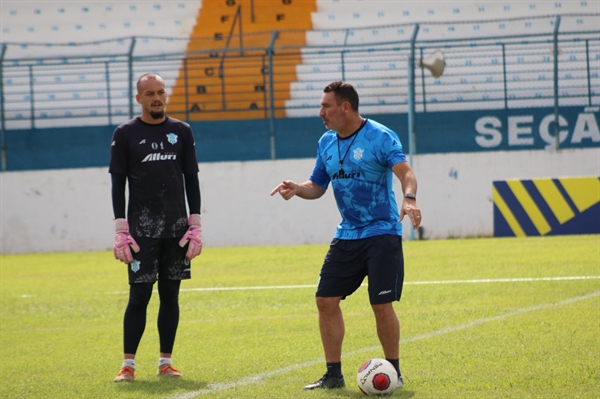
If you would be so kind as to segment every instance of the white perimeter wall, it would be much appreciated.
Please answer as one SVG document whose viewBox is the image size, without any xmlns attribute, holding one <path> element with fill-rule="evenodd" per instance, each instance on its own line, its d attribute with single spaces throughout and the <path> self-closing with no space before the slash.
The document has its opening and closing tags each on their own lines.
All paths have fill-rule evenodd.
<svg viewBox="0 0 600 399">
<path fill-rule="evenodd" d="M 200 164 L 204 243 L 206 247 L 266 245 L 325 244 L 330 242 L 340 218 L 330 188 L 323 198 L 313 201 L 294 198 L 287 202 L 278 196 L 270 197 L 269 192 L 283 179 L 306 181 L 312 170 L 314 159 L 215 163 Z M 451 237 L 488 236 L 493 234 L 493 208 L 491 198 L 492 180 L 574 176 L 600 176 L 600 149 L 553 151 L 523 151 L 424 155 L 414 156 L 413 165 L 418 181 L 418 203 L 422 210 L 426 238 L 434 239 Z M 113 231 L 110 178 L 106 168 L 16 172 L 0 173 L 1 205 L 1 253 L 15 253 L 101 250 L 112 249 Z M 410 224 L 404 223 L 404 239 L 411 239 Z M 396 193 L 400 192 L 400 184 L 396 181 Z"/>
</svg>

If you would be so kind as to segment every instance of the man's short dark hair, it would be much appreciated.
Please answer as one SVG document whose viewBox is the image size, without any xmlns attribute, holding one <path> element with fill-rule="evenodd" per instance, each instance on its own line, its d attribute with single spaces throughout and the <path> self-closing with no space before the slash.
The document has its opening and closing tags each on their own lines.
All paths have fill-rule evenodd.
<svg viewBox="0 0 600 399">
<path fill-rule="evenodd" d="M 359 103 L 359 98 L 358 94 L 356 90 L 351 84 L 341 81 L 337 81 L 331 83 L 324 88 L 324 93 L 334 92 L 335 98 L 339 104 L 346 101 L 351 105 L 351 109 L 356 112 L 358 111 Z"/>
</svg>

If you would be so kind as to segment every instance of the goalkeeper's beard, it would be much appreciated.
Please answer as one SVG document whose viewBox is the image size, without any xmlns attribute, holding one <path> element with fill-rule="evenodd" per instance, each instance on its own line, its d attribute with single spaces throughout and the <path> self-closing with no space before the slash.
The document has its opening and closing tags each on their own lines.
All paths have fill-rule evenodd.
<svg viewBox="0 0 600 399">
<path fill-rule="evenodd" d="M 150 116 L 154 119 L 159 120 L 157 119 L 161 119 L 165 117 L 165 111 L 163 110 L 159 111 L 152 111 L 150 112 Z"/>
</svg>

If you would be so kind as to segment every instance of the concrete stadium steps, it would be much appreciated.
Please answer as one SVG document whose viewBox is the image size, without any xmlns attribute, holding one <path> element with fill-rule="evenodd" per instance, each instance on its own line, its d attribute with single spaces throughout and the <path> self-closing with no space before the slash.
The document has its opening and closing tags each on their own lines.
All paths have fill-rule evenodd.
<svg viewBox="0 0 600 399">
<path fill-rule="evenodd" d="M 172 90 L 171 95 L 194 92 L 203 93 L 202 89 L 198 90 L 198 86 L 210 86 L 217 85 L 225 90 L 231 90 L 228 86 L 237 85 L 252 85 L 268 83 L 267 65 L 260 63 L 254 63 L 254 65 L 246 65 L 234 64 L 225 62 L 223 66 L 223 77 L 219 77 L 219 65 L 206 63 L 199 64 L 187 64 L 188 71 L 185 77 L 178 77 L 176 80 L 177 84 Z M 287 63 L 274 63 L 274 69 L 275 75 L 273 80 L 275 83 L 282 82 L 287 82 L 289 87 L 288 79 L 296 77 L 296 65 Z"/>
<path fill-rule="evenodd" d="M 224 85 L 222 80 L 219 76 L 219 71 L 221 60 L 217 58 L 187 59 L 187 75 L 183 77 L 178 77 L 169 99 L 169 111 L 185 112 L 186 106 L 194 111 L 193 116 L 200 118 L 209 117 L 204 111 L 222 109 L 224 96 L 225 100 L 225 108 L 232 110 L 248 110 L 254 107 L 265 108 L 269 106 L 269 96 L 268 77 L 263 70 L 268 67 L 262 57 L 249 57 L 226 58 L 223 63 Z M 275 74 L 273 83 L 274 97 L 274 104 L 276 108 L 282 108 L 289 97 L 290 80 L 296 79 L 296 67 L 301 58 L 298 52 L 279 59 L 274 65 Z M 260 114 L 261 119 L 265 115 L 252 111 L 252 115 Z M 224 113 L 219 113 L 220 118 L 225 118 Z"/>
<path fill-rule="evenodd" d="M 222 107 L 218 107 L 217 111 L 213 110 L 203 111 L 196 111 L 192 109 L 187 111 L 182 109 L 173 109 L 173 107 L 169 107 L 168 112 L 169 116 L 182 120 L 197 120 L 195 121 L 208 120 L 212 121 L 221 120 L 260 119 L 264 119 L 270 117 L 268 110 L 260 109 L 253 110 L 245 108 L 222 110 Z M 285 117 L 285 110 L 275 110 L 275 117 Z M 233 113 L 237 114 L 235 118 L 229 116 Z"/>
<path fill-rule="evenodd" d="M 241 79 L 237 82 L 230 82 L 225 86 L 225 90 L 222 90 L 221 84 L 215 81 L 214 84 L 210 85 L 203 81 L 202 90 L 187 93 L 187 98 L 189 102 L 192 98 L 197 100 L 212 99 L 216 96 L 220 98 L 224 95 L 225 97 L 230 99 L 237 98 L 244 98 L 248 96 L 252 97 L 259 93 L 262 98 L 263 92 L 268 97 L 268 92 L 261 82 L 251 82 L 247 84 L 241 84 L 245 81 Z M 185 102 L 186 94 L 181 88 L 177 88 L 175 93 L 169 98 L 169 104 L 173 104 L 177 102 L 173 100 L 174 96 L 180 96 L 184 99 L 183 103 Z M 275 92 L 283 90 L 286 88 L 289 89 L 289 83 L 285 82 L 274 82 L 273 87 Z"/>
<path fill-rule="evenodd" d="M 169 112 L 185 112 L 184 106 L 188 106 L 187 113 L 192 120 L 264 118 L 266 112 L 251 109 L 251 107 L 262 107 L 266 106 L 264 95 L 269 93 L 268 80 L 264 69 L 268 62 L 265 56 L 264 48 L 268 47 L 273 31 L 279 31 L 274 46 L 306 46 L 305 30 L 312 29 L 311 14 L 316 8 L 316 0 L 295 0 L 287 3 L 268 0 L 238 0 L 229 4 L 225 2 L 205 1 L 200 11 L 187 48 L 187 71 L 181 68 L 170 98 Z M 275 109 L 283 108 L 289 96 L 289 84 L 296 79 L 296 64 L 301 62 L 300 52 L 294 54 L 274 58 L 274 99 Z M 234 84 L 239 88 L 250 88 L 251 92 L 241 92 L 235 89 L 227 89 L 226 93 L 221 92 L 220 72 L 227 85 Z M 214 58 L 210 60 L 195 61 L 194 55 L 199 55 L 203 52 L 211 52 Z M 241 28 L 244 35 L 241 42 L 239 36 L 239 21 L 235 21 L 238 6 L 241 7 Z M 225 112 L 210 112 L 222 106 L 223 94 L 225 98 Z M 251 48 L 263 48 L 261 54 L 252 53 Z M 198 86 L 203 86 L 207 90 L 203 93 L 198 93 Z M 285 111 L 278 110 L 275 116 L 285 116 Z M 212 36 L 213 40 L 194 40 Z M 230 32 L 233 32 L 227 47 L 227 40 Z M 219 72 L 223 55 L 226 57 Z M 289 32 L 285 30 L 301 30 L 298 32 Z M 254 13 L 250 12 L 252 3 L 254 8 Z M 232 27 L 234 20 L 236 25 Z"/>
<path fill-rule="evenodd" d="M 182 12 L 196 10 L 202 2 L 193 5 L 188 2 L 144 2 L 132 0 L 97 2 L 75 1 L 54 1 L 18 2 L 22 4 L 9 4 L 3 5 L 3 12 L 8 13 L 7 18 L 18 18 L 29 21 L 33 24 L 54 24 L 71 23 L 76 19 L 82 20 L 86 19 L 100 21 L 128 21 L 134 19 L 141 19 L 152 20 L 157 18 L 161 19 L 182 17 Z"/>
<path fill-rule="evenodd" d="M 176 85 L 173 89 L 173 94 L 185 92 L 185 83 L 189 86 L 195 86 L 201 84 L 209 84 L 220 83 L 224 80 L 227 84 L 236 83 L 252 82 L 257 83 L 266 81 L 268 77 L 268 73 L 269 63 L 261 56 L 241 56 L 222 59 L 215 58 L 188 58 L 185 63 L 185 68 L 187 68 L 187 73 L 183 76 L 178 76 L 176 80 Z M 297 65 L 301 59 L 300 54 L 295 55 L 286 55 L 273 59 L 274 82 L 287 81 L 291 78 L 295 78 Z"/>
<path fill-rule="evenodd" d="M 260 51 L 260 54 L 264 54 L 272 39 L 273 31 L 245 34 L 241 40 L 238 33 L 234 33 L 229 40 L 229 45 L 227 49 L 227 54 L 251 54 Z M 214 38 L 208 40 L 206 37 L 200 38 L 191 38 L 187 45 L 186 54 L 189 56 L 195 54 L 210 52 L 217 57 L 221 57 L 224 51 L 228 39 L 225 35 L 218 39 Z M 276 47 L 291 46 L 300 47 L 306 45 L 306 33 L 303 31 L 277 31 Z"/>
<path fill-rule="evenodd" d="M 218 93 L 202 95 L 190 95 L 188 98 L 188 104 L 195 105 L 187 107 L 195 112 L 202 112 L 206 110 L 215 111 L 223 109 L 223 96 L 225 99 L 225 109 L 245 110 L 260 109 L 264 108 L 264 102 L 269 100 L 265 92 L 237 92 L 231 91 L 226 93 Z M 275 96 L 280 95 L 280 103 L 282 98 L 286 96 L 288 88 L 285 85 L 275 86 Z M 174 110 L 183 112 L 186 108 L 186 104 L 171 103 L 168 105 L 170 111 Z"/>
<path fill-rule="evenodd" d="M 417 69 L 415 79 L 418 100 L 423 78 L 426 82 L 425 95 L 428 101 L 427 110 L 447 110 L 453 108 L 444 101 L 455 101 L 455 109 L 481 109 L 478 99 L 486 107 L 504 107 L 504 100 L 499 103 L 492 100 L 501 94 L 504 81 L 502 65 L 506 63 L 508 104 L 515 104 L 528 96 L 533 98 L 548 95 L 548 88 L 553 88 L 552 57 L 552 45 L 512 44 L 506 47 L 504 60 L 501 46 L 496 45 L 497 38 L 536 34 L 552 34 L 557 15 L 561 16 L 560 30 L 563 39 L 563 32 L 577 32 L 577 38 L 591 38 L 590 47 L 591 62 L 597 62 L 598 57 L 596 32 L 599 28 L 597 2 L 581 1 L 544 1 L 536 0 L 518 3 L 510 1 L 448 2 L 418 2 L 351 0 L 317 0 L 317 10 L 312 13 L 313 29 L 307 32 L 307 47 L 303 49 L 303 61 L 298 67 L 298 81 L 291 85 L 292 94 L 287 104 L 289 116 L 315 116 L 319 110 L 318 102 L 324 86 L 334 80 L 344 79 L 358 86 L 381 88 L 381 92 L 368 89 L 359 90 L 362 110 L 364 104 L 369 110 L 388 112 L 390 105 L 375 105 L 379 103 L 405 103 L 406 99 L 398 98 L 389 92 L 396 80 L 406 87 L 407 79 L 408 45 L 416 23 L 421 24 L 416 43 L 434 43 L 442 39 L 464 41 L 456 47 L 439 44 L 444 53 L 446 66 L 443 78 L 435 80 L 428 72 Z M 573 42 L 561 49 L 559 87 L 570 103 L 579 97 L 579 103 L 584 103 L 587 83 L 585 52 L 585 43 Z M 424 58 L 433 52 L 432 46 L 425 44 Z M 400 87 L 398 93 L 406 97 L 406 90 Z M 592 66 L 592 78 L 597 81 L 597 74 Z M 395 112 L 403 112 L 401 105 Z M 593 86 L 591 95 L 597 95 Z M 487 43 L 480 39 L 491 38 Z"/>
<path fill-rule="evenodd" d="M 4 93 L 11 98 L 5 102 L 5 116 L 8 128 L 52 127 L 118 124 L 129 119 L 129 73 L 127 65 L 119 63 L 131 49 L 132 37 L 136 37 L 134 56 L 152 56 L 183 53 L 202 1 L 151 1 L 128 0 L 99 2 L 58 0 L 33 2 L 25 1 L 3 2 L 0 17 L 0 36 L 3 43 L 20 43 L 9 46 L 4 58 L 24 63 L 4 69 Z M 133 66 L 134 77 L 150 71 L 161 74 L 169 89 L 174 81 L 171 70 L 179 70 L 179 61 L 174 68 L 167 60 L 160 63 L 140 61 Z M 33 79 L 29 75 L 27 64 L 29 59 L 41 59 L 32 69 Z M 88 56 L 98 60 L 104 54 L 107 65 L 90 63 Z M 32 80 L 34 84 L 33 105 L 28 86 Z M 106 80 L 107 70 L 111 77 L 110 84 Z"/>
<path fill-rule="evenodd" d="M 196 25 L 193 35 L 200 33 L 206 36 L 211 36 L 215 33 L 228 34 L 236 17 L 237 5 L 241 5 L 241 22 L 244 33 L 264 32 L 263 26 L 271 26 L 275 29 L 284 29 L 289 30 L 293 29 L 304 30 L 311 28 L 311 14 L 315 9 L 315 1 L 301 1 L 295 0 L 286 6 L 282 1 L 270 1 L 260 3 L 254 0 L 254 16 L 248 3 L 243 1 L 231 7 L 223 7 L 220 2 L 205 2 L 201 10 L 202 25 Z"/>
<path fill-rule="evenodd" d="M 1 17 L 2 42 L 57 43 L 66 43 L 104 40 L 134 36 L 188 37 L 192 29 L 201 2 L 144 2 L 132 0 L 101 2 L 76 2 L 64 1 L 12 2 L 3 2 Z"/>
<path fill-rule="evenodd" d="M 444 2 L 375 1 L 367 0 L 318 0 L 316 12 L 312 14 L 313 29 L 360 28 L 364 27 L 388 25 L 454 21 L 478 21 L 494 19 L 504 19 L 575 13 L 598 13 L 597 3 L 590 1 L 554 1 L 542 0 L 522 2 L 508 1 L 480 1 L 476 2 L 468 1 Z"/>
<path fill-rule="evenodd" d="M 215 115 L 220 115 L 219 119 L 241 119 L 233 116 L 226 117 L 222 115 L 231 112 L 240 112 L 243 116 L 249 113 L 239 111 L 248 111 L 253 115 L 257 115 L 262 119 L 270 104 L 269 93 L 262 91 L 256 91 L 238 92 L 232 91 L 224 93 L 217 93 L 197 95 L 188 95 L 187 100 L 184 95 L 177 97 L 181 102 L 170 101 L 168 106 L 169 114 L 174 112 L 181 113 L 188 111 L 192 120 L 204 120 L 205 117 L 210 120 L 208 111 L 224 111 L 215 113 Z M 276 116 L 285 116 L 285 111 L 278 112 L 277 110 L 285 106 L 285 102 L 289 97 L 289 84 L 285 83 L 280 85 L 274 84 L 274 105 L 276 109 Z M 257 112 L 263 109 L 265 112 Z"/>
</svg>

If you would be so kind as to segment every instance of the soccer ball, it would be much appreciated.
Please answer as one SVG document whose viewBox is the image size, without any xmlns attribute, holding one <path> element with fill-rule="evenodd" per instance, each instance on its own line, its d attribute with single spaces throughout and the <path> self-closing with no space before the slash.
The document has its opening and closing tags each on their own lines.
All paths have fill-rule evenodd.
<svg viewBox="0 0 600 399">
<path fill-rule="evenodd" d="M 391 363 L 384 359 L 375 358 L 367 361 L 359 368 L 357 375 L 357 381 L 359 390 L 364 394 L 368 396 L 386 396 L 391 394 L 397 386 L 397 373 L 394 367 Z"/>
</svg>

